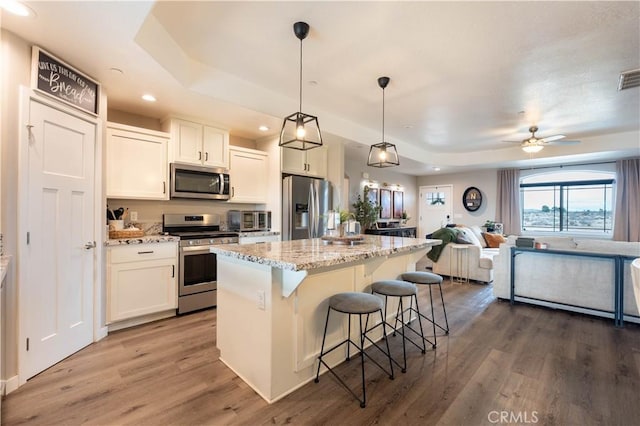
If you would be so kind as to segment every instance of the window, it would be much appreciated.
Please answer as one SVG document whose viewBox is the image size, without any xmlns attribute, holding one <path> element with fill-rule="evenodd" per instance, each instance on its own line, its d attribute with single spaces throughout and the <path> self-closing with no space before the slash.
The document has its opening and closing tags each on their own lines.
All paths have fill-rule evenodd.
<svg viewBox="0 0 640 426">
<path fill-rule="evenodd" d="M 542 231 L 562 233 L 571 233 L 604 234 L 611 233 L 613 221 L 613 192 L 614 174 L 609 172 L 564 171 L 533 175 L 522 179 L 520 186 L 522 213 L 522 223 L 523 231 Z"/>
</svg>

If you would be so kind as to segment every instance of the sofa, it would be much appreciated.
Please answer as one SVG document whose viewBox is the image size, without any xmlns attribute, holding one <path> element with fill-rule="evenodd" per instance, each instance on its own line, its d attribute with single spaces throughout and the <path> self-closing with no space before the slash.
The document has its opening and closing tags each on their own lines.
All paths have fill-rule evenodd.
<svg viewBox="0 0 640 426">
<path fill-rule="evenodd" d="M 493 258 L 500 252 L 498 247 L 493 248 L 489 247 L 483 235 L 481 228 L 477 226 L 468 227 L 458 226 L 455 229 L 460 231 L 466 238 L 468 247 L 464 251 L 454 250 L 449 244 L 461 243 L 463 241 L 458 241 L 450 243 L 438 248 L 442 251 L 436 261 L 426 258 L 420 262 L 420 267 L 431 268 L 434 273 L 446 276 L 467 277 L 466 271 L 468 267 L 468 279 L 485 283 L 491 283 L 494 279 L 494 271 Z M 463 261 L 466 260 L 466 263 L 458 262 L 457 256 L 461 256 Z M 430 234 L 433 238 L 437 238 L 437 232 L 436 235 Z M 431 250 L 435 250 L 434 246 Z"/>
<path fill-rule="evenodd" d="M 530 253 L 522 252 L 515 257 L 515 292 L 517 301 L 595 315 L 608 318 L 613 318 L 615 290 L 614 283 L 614 260 L 605 258 L 583 257 L 547 253 Z M 632 258 L 624 260 L 623 269 L 624 295 L 623 306 L 624 320 L 640 323 L 639 304 L 633 283 L 631 263 L 633 258 L 640 258 L 640 243 L 569 237 L 541 237 L 535 237 L 535 242 L 546 245 L 547 249 L 571 252 L 602 253 L 622 255 Z M 494 257 L 494 276 L 493 291 L 496 298 L 510 299 L 511 254 L 509 249 L 515 245 L 516 237 L 509 237 L 506 242 L 500 245 L 499 254 Z"/>
</svg>

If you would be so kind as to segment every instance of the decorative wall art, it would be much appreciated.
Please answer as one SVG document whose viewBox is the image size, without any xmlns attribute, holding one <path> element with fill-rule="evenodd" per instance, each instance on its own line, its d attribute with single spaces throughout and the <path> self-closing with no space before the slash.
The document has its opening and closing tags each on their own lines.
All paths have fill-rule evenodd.
<svg viewBox="0 0 640 426">
<path fill-rule="evenodd" d="M 380 189 L 380 207 L 381 205 L 380 218 L 383 219 L 391 219 L 392 211 L 392 191 L 388 189 Z"/>
<path fill-rule="evenodd" d="M 403 191 L 393 191 L 393 218 L 396 219 L 402 219 L 402 215 L 404 207 L 403 206 Z"/>
<path fill-rule="evenodd" d="M 378 192 L 379 192 L 378 188 L 376 188 L 368 187 L 368 192 L 367 196 L 369 202 L 375 204 L 373 205 L 377 205 L 379 204 L 379 200 L 378 199 L 379 195 Z"/>
</svg>

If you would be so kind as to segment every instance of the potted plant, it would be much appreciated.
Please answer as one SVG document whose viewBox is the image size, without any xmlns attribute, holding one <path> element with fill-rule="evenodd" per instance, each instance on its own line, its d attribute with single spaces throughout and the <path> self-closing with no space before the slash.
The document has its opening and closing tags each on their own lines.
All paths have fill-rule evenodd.
<svg viewBox="0 0 640 426">
<path fill-rule="evenodd" d="M 403 209 L 401 217 L 402 221 L 402 224 L 406 224 L 407 222 L 410 218 L 407 213 L 405 209 L 404 211 Z"/>
<path fill-rule="evenodd" d="M 486 220 L 483 226 L 486 230 L 488 232 L 494 232 L 495 230 L 495 221 L 490 220 Z"/>
<path fill-rule="evenodd" d="M 363 230 L 370 229 L 374 226 L 378 218 L 381 207 L 376 203 L 369 201 L 368 196 L 369 188 L 365 186 L 363 196 L 358 195 L 356 202 L 352 204 L 354 211 L 355 218 L 360 224 Z"/>
</svg>

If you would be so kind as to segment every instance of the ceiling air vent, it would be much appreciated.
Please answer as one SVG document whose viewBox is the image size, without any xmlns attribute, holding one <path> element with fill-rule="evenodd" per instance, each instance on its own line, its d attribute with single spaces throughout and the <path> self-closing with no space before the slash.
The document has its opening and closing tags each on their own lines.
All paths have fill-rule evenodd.
<svg viewBox="0 0 640 426">
<path fill-rule="evenodd" d="M 619 81 L 618 90 L 622 90 L 640 86 L 640 68 L 635 70 L 631 70 L 623 72 L 620 75 Z"/>
</svg>

